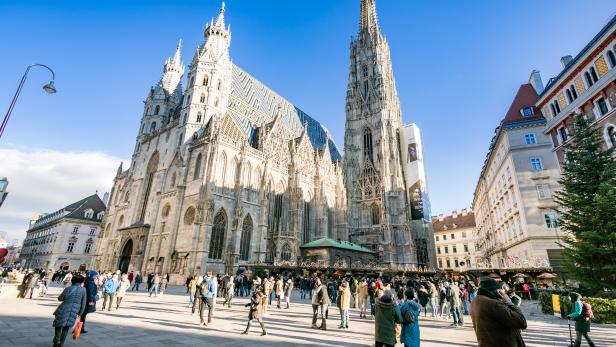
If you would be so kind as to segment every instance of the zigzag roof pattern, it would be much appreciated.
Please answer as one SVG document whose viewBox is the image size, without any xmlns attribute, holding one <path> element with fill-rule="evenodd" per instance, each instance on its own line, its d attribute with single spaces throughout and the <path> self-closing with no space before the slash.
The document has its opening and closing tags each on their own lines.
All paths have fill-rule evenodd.
<svg viewBox="0 0 616 347">
<path fill-rule="evenodd" d="M 276 115 L 296 137 L 301 136 L 305 123 L 308 129 L 308 135 L 314 148 L 319 151 L 329 150 L 333 163 L 340 161 L 341 156 L 332 138 L 321 124 L 313 118 L 246 72 L 234 64 L 232 71 L 232 79 L 230 99 L 227 112 L 235 121 L 248 138 L 252 138 L 253 133 L 257 128 L 273 121 Z"/>
</svg>

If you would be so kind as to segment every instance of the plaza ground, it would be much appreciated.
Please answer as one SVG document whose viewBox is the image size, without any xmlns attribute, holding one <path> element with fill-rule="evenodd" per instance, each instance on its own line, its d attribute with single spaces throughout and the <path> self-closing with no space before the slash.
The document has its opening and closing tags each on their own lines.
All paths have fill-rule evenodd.
<svg viewBox="0 0 616 347">
<path fill-rule="evenodd" d="M 299 291 L 295 291 L 290 310 L 280 309 L 270 306 L 269 316 L 264 318 L 269 335 L 261 337 L 259 324 L 254 324 L 249 335 L 240 335 L 246 325 L 248 308 L 243 306 L 248 302 L 248 298 L 234 298 L 231 309 L 217 305 L 213 323 L 206 327 L 199 326 L 199 314 L 191 315 L 184 287 L 169 287 L 165 295 L 151 298 L 144 292 L 128 292 L 119 310 L 101 311 L 99 303 L 97 313 L 87 315 L 87 332 L 76 343 L 68 337 L 65 346 L 141 346 L 156 347 L 205 345 L 212 346 L 371 346 L 373 342 L 374 324 L 372 320 L 360 320 L 358 310 L 351 309 L 349 330 L 336 329 L 339 322 L 338 308 L 331 308 L 327 331 L 311 329 L 311 308 L 309 300 L 299 300 Z M 0 298 L 0 346 L 50 346 L 53 335 L 52 314 L 58 304 L 57 298 L 62 288 L 52 287 L 45 298 L 36 297 L 32 300 L 7 297 L 6 292 Z M 527 346 L 569 346 L 569 333 L 566 320 L 541 314 L 534 303 L 524 303 L 523 308 L 529 324 L 523 335 Z M 437 320 L 428 316 L 420 319 L 422 346 L 477 346 L 469 315 L 465 317 L 465 327 L 452 328 L 449 321 Z M 591 334 L 598 346 L 616 346 L 616 326 L 594 324 Z"/>
</svg>

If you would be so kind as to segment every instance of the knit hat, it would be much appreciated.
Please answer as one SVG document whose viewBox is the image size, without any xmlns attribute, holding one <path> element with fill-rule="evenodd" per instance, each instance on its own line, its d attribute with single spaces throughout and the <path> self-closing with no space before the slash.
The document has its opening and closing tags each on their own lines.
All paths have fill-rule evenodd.
<svg viewBox="0 0 616 347">
<path fill-rule="evenodd" d="M 99 276 L 99 273 L 97 271 L 93 270 L 89 272 L 88 275 L 90 277 L 94 277 Z"/>
<path fill-rule="evenodd" d="M 494 291 L 500 289 L 501 289 L 501 287 L 493 278 L 489 277 L 482 277 L 480 283 L 480 288 L 481 288 L 488 291 Z"/>
</svg>

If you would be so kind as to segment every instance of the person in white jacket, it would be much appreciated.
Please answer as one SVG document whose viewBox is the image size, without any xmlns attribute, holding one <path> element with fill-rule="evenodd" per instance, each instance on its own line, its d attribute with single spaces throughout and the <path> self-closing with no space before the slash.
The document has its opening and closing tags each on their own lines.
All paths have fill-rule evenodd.
<svg viewBox="0 0 616 347">
<path fill-rule="evenodd" d="M 121 302 L 123 298 L 126 294 L 126 292 L 130 286 L 130 281 L 128 280 L 128 276 L 127 274 L 123 274 L 119 283 L 118 287 L 116 291 L 116 310 L 119 309 Z"/>
</svg>

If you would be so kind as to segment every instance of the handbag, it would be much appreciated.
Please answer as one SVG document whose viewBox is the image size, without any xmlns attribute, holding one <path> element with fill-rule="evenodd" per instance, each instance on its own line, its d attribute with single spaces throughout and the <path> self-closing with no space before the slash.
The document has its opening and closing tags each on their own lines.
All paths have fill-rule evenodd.
<svg viewBox="0 0 616 347">
<path fill-rule="evenodd" d="M 73 331 L 73 340 L 77 340 L 80 336 L 81 331 L 83 326 L 83 322 L 78 318 Z"/>
</svg>

